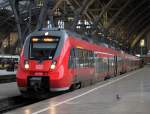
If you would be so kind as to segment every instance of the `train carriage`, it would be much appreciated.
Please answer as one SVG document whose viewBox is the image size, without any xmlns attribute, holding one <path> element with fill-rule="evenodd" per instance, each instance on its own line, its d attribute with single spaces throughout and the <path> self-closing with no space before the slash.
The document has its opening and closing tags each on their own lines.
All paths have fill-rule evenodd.
<svg viewBox="0 0 150 114">
<path fill-rule="evenodd" d="M 62 91 L 74 88 L 79 88 L 83 85 L 89 84 L 112 77 L 129 70 L 133 70 L 127 67 L 126 61 L 132 62 L 134 57 L 135 56 L 127 57 L 130 55 L 126 55 L 117 51 L 116 50 L 92 43 L 82 39 L 82 37 L 78 35 L 65 30 L 53 29 L 55 30 L 45 30 L 34 32 L 28 36 L 24 44 L 20 57 L 19 65 L 17 72 L 17 81 L 19 88 L 22 93 L 36 92 L 40 93 L 51 91 Z M 131 64 L 134 65 L 139 65 L 137 64 Z M 137 61 L 138 63 L 138 58 Z"/>
</svg>

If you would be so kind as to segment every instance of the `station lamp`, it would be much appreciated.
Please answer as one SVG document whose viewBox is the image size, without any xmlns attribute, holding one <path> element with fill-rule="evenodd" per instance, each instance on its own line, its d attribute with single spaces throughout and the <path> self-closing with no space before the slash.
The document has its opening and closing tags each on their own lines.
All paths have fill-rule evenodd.
<svg viewBox="0 0 150 114">
<path fill-rule="evenodd" d="M 143 39 L 141 39 L 140 43 L 140 47 L 144 47 L 145 45 L 145 40 Z"/>
<path fill-rule="evenodd" d="M 145 45 L 145 40 L 143 39 L 142 38 L 140 42 L 141 52 L 141 58 L 143 54 L 143 49 L 142 49 Z"/>
<path fill-rule="evenodd" d="M 100 35 L 102 35 L 102 33 L 100 32 L 97 33 Z"/>
<path fill-rule="evenodd" d="M 45 32 L 45 36 L 48 36 L 49 33 L 47 32 Z"/>
</svg>

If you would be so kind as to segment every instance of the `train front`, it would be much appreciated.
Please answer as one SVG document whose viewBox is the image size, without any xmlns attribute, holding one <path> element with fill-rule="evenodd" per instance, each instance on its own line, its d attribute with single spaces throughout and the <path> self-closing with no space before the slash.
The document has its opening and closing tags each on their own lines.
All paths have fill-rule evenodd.
<svg viewBox="0 0 150 114">
<path fill-rule="evenodd" d="M 63 49 L 64 51 L 64 44 L 66 37 L 66 36 L 65 32 L 59 31 L 41 31 L 36 33 L 36 32 L 29 35 L 25 42 L 22 52 L 20 56 L 20 61 L 18 67 L 17 76 L 16 74 L 17 82 L 18 86 L 22 94 L 32 92 L 30 93 L 40 92 L 38 93 L 48 92 L 49 90 L 65 88 L 69 85 L 66 84 L 66 82 L 63 77 L 64 77 L 64 68 L 63 61 L 62 59 L 64 55 L 62 51 Z M 61 59 L 60 57 L 61 55 Z"/>
</svg>

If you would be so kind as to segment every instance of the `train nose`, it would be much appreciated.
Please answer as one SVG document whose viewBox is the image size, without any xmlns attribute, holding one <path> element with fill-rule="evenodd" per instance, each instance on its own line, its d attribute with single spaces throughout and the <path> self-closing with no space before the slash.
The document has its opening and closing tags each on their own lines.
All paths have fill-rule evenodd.
<svg viewBox="0 0 150 114">
<path fill-rule="evenodd" d="M 28 69 L 32 72 L 36 72 L 34 71 L 40 72 L 38 71 L 43 72 L 48 72 L 50 70 L 50 66 L 52 62 L 53 61 L 45 60 L 39 63 L 37 60 L 30 60 L 29 62 L 29 66 L 33 66 L 29 68 L 31 69 Z"/>
<path fill-rule="evenodd" d="M 33 77 L 29 77 L 28 82 L 28 89 L 35 92 L 44 92 L 49 91 L 49 77 L 42 77 L 36 76 L 38 77 L 35 76 Z"/>
<path fill-rule="evenodd" d="M 41 87 L 39 83 L 33 83 L 32 86 L 34 91 L 36 92 L 40 91 Z"/>
</svg>

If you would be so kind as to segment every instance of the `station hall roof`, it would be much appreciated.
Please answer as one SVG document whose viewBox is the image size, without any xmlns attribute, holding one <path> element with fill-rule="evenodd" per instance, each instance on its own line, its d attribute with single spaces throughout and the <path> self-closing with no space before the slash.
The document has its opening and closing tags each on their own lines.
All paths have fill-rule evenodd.
<svg viewBox="0 0 150 114">
<path fill-rule="evenodd" d="M 65 20 L 68 19 L 74 19 L 77 17 L 85 20 L 91 21 L 96 23 L 97 28 L 103 28 L 109 30 L 113 35 L 113 32 L 120 42 L 124 43 L 124 45 L 128 45 L 130 42 L 131 46 L 133 46 L 138 42 L 141 37 L 149 32 L 150 26 L 150 0 L 50 0 L 48 1 L 53 2 L 52 12 L 51 12 L 55 19 L 56 18 L 60 18 Z M 0 0 L 0 27 L 3 28 L 6 27 L 7 30 L 14 25 L 15 21 L 14 17 L 14 13 L 11 7 L 10 2 L 11 0 Z M 34 3 L 36 7 L 32 7 L 32 12 L 35 16 L 39 15 L 40 9 L 44 0 L 12 0 L 15 1 L 19 1 L 18 7 L 18 11 L 19 11 L 24 21 L 29 16 L 25 14 L 28 13 L 29 5 L 30 5 L 30 1 Z M 76 15 L 77 13 L 79 17 Z M 2 29 L 0 31 L 4 31 Z"/>
</svg>

